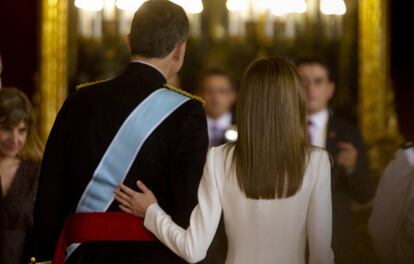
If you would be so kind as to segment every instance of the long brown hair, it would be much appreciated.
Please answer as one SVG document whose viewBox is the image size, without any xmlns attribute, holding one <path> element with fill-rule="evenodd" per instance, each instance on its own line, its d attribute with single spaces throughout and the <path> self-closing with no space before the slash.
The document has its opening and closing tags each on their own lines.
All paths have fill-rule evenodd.
<svg viewBox="0 0 414 264">
<path fill-rule="evenodd" d="M 34 161 L 37 162 L 41 160 L 43 153 L 43 145 L 36 131 L 35 120 L 33 109 L 29 99 L 21 92 L 15 88 L 4 88 L 0 90 L 0 126 L 9 126 L 14 127 L 23 122 L 28 126 L 28 133 L 26 142 L 22 150 L 18 153 L 18 157 L 24 160 Z"/>
<path fill-rule="evenodd" d="M 282 58 L 278 57 L 256 59 L 249 67 L 242 78 L 239 94 L 237 110 L 237 120 L 239 136 L 235 145 L 232 163 L 235 167 L 238 185 L 248 198 L 259 199 L 269 199 L 290 197 L 298 191 L 302 184 L 305 170 L 307 165 L 310 149 L 306 140 L 306 118 L 305 95 L 298 75 L 294 66 Z"/>
</svg>

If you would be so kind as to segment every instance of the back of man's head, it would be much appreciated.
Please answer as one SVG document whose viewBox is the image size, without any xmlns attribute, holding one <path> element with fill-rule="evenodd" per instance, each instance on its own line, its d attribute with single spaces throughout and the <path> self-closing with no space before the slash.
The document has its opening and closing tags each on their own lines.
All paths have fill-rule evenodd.
<svg viewBox="0 0 414 264">
<path fill-rule="evenodd" d="M 147 58 L 163 58 L 169 54 L 176 46 L 178 44 L 186 41 L 189 33 L 189 21 L 183 8 L 169 1 L 163 0 L 150 0 L 143 3 L 139 9 L 136 12 L 132 21 L 130 36 L 130 46 L 132 55 L 138 55 Z"/>
</svg>

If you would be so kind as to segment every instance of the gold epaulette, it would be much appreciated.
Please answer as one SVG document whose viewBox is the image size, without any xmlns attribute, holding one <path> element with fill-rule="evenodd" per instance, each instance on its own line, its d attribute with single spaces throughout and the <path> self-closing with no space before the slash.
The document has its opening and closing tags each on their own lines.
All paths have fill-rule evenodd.
<svg viewBox="0 0 414 264">
<path fill-rule="evenodd" d="M 192 94 L 179 88 L 173 86 L 169 84 L 165 84 L 165 87 L 171 90 L 193 99 L 200 102 L 200 103 L 204 105 L 205 104 L 205 100 L 198 96 Z"/>
<path fill-rule="evenodd" d="M 76 86 L 76 88 L 77 90 L 82 88 L 90 86 L 96 84 L 102 83 L 107 81 L 111 79 L 112 78 L 107 78 L 109 79 L 105 79 L 92 82 L 83 83 Z"/>
<path fill-rule="evenodd" d="M 30 262 L 30 264 L 52 264 L 52 261 L 37 262 L 36 263 L 36 259 L 35 257 L 31 257 Z"/>
</svg>

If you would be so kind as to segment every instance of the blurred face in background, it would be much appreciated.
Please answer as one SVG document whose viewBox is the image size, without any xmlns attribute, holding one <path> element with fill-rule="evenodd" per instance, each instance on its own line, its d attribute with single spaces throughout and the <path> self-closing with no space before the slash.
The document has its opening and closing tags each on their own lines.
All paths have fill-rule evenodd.
<svg viewBox="0 0 414 264">
<path fill-rule="evenodd" d="M 307 101 L 307 110 L 308 114 L 314 114 L 319 112 L 325 109 L 328 105 L 329 100 L 331 99 L 334 93 L 334 84 L 329 80 L 328 73 L 327 69 L 323 66 L 316 63 L 310 64 L 302 64 L 297 66 L 297 68 L 301 81 L 306 93 Z"/>
<path fill-rule="evenodd" d="M 200 96 L 204 98 L 206 102 L 205 107 L 206 112 L 208 116 L 214 119 L 218 118 L 227 112 L 231 111 L 231 109 L 235 102 L 236 98 L 236 93 L 233 89 L 230 79 L 224 75 L 210 75 L 206 77 L 202 83 L 201 82 Z"/>
<path fill-rule="evenodd" d="M 23 148 L 26 142 L 28 133 L 28 128 L 27 124 L 22 121 L 17 126 L 13 126 L 5 124 L 0 124 L 0 157 L 6 157 L 15 158 L 17 155 Z"/>
</svg>

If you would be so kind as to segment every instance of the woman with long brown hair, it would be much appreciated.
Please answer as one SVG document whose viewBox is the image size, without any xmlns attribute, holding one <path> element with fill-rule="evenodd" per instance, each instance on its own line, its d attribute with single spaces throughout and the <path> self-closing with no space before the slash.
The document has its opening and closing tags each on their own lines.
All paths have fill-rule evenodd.
<svg viewBox="0 0 414 264">
<path fill-rule="evenodd" d="M 226 263 L 275 263 L 292 264 L 305 263 L 305 250 L 307 240 L 309 248 L 309 263 L 333 263 L 333 254 L 331 248 L 331 231 L 332 217 L 330 179 L 330 164 L 327 153 L 321 149 L 310 146 L 306 139 L 306 113 L 304 92 L 294 66 L 280 57 L 261 58 L 252 63 L 243 76 L 238 100 L 237 117 L 239 136 L 237 142 L 213 148 L 208 153 L 203 177 L 200 183 L 198 194 L 199 202 L 192 213 L 189 227 L 185 230 L 175 224 L 157 203 L 155 196 L 141 181 L 136 183 L 143 192 L 139 193 L 121 184 L 119 189 L 115 191 L 115 199 L 119 201 L 122 210 L 140 217 L 145 217 L 145 227 L 174 252 L 189 262 L 196 262 L 203 259 L 215 233 L 222 211 L 224 215 L 225 228 L 228 239 L 228 251 Z"/>
<path fill-rule="evenodd" d="M 43 146 L 36 132 L 35 122 L 33 109 L 29 100 L 23 93 L 14 88 L 3 88 L 0 92 L 0 202 L 0 263 L 14 264 L 12 263 L 23 263 L 27 256 L 26 255 L 28 235 L 30 233 L 33 222 L 33 208 L 37 186 L 38 174 L 43 151 Z"/>
</svg>

